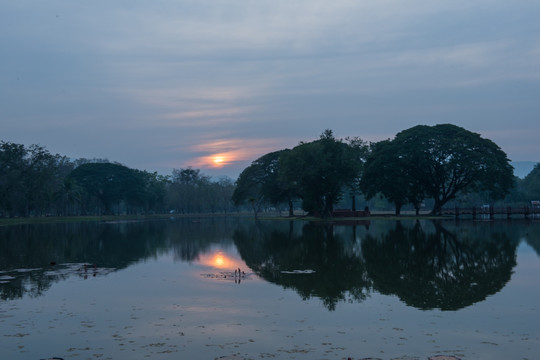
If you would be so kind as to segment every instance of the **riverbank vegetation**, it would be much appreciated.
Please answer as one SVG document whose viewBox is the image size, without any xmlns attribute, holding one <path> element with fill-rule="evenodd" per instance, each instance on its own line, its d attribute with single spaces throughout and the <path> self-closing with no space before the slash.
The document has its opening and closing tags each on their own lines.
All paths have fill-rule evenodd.
<svg viewBox="0 0 540 360">
<path fill-rule="evenodd" d="M 335 138 L 331 130 L 324 131 L 316 141 L 299 143 L 296 147 L 272 152 L 259 157 L 241 173 L 236 181 L 226 177 L 214 179 L 193 168 L 173 169 L 170 176 L 131 168 L 121 164 L 102 159 L 71 159 L 65 156 L 51 153 L 43 146 L 18 144 L 0 141 L 0 218 L 88 216 L 174 214 L 215 214 L 251 211 L 256 215 L 262 211 L 284 212 L 290 216 L 298 214 L 329 218 L 337 208 L 381 210 L 386 211 L 393 209 L 397 215 L 403 210 L 424 211 L 430 209 L 432 214 L 438 214 L 443 206 L 478 206 L 486 204 L 530 205 L 531 200 L 540 200 L 540 168 L 538 164 L 523 180 L 515 177 L 506 154 L 494 143 L 455 125 L 444 124 L 433 126 L 417 126 L 398 133 L 395 138 L 369 144 L 356 137 L 341 139 Z"/>
</svg>

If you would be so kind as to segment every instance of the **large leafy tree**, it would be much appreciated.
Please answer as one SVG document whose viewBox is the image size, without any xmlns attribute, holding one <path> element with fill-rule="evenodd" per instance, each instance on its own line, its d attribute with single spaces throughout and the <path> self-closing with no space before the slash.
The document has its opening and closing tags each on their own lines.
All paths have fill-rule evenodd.
<svg viewBox="0 0 540 360">
<path fill-rule="evenodd" d="M 190 167 L 183 169 L 174 169 L 172 175 L 172 182 L 169 187 L 168 196 L 167 195 L 169 206 L 173 209 L 181 213 L 190 213 L 203 212 L 205 207 L 206 200 L 205 197 L 208 192 L 208 186 L 210 183 L 210 177 L 201 173 L 199 169 L 194 169 Z"/>
<path fill-rule="evenodd" d="M 27 149 L 22 145 L 2 141 L 0 145 L 0 213 L 4 216 L 12 216 L 18 212 L 17 204 L 23 204 L 26 192 L 23 181 L 26 165 Z"/>
<path fill-rule="evenodd" d="M 358 180 L 362 166 L 361 153 L 357 147 L 335 138 L 331 130 L 327 130 L 321 135 L 319 140 L 307 143 L 301 143 L 290 151 L 282 156 L 281 175 L 283 182 L 287 183 L 302 200 L 302 206 L 308 213 L 328 216 L 332 214 L 334 205 L 341 199 L 345 188 L 350 187 Z"/>
<path fill-rule="evenodd" d="M 90 195 L 100 200 L 105 214 L 111 213 L 114 206 L 118 205 L 123 201 L 132 209 L 146 209 L 149 201 L 153 203 L 159 202 L 159 200 L 154 198 L 155 193 L 149 191 L 151 183 L 159 179 L 146 172 L 132 169 L 120 164 L 110 163 L 86 163 L 73 170 L 70 176 L 82 188 Z"/>
<path fill-rule="evenodd" d="M 214 182 L 210 176 L 204 174 L 198 169 L 194 169 L 189 167 L 182 169 L 174 169 L 171 182 L 167 188 L 167 201 L 170 211 L 176 211 L 180 213 L 204 213 L 227 212 L 233 210 L 231 198 L 234 187 L 233 181 L 228 178 L 222 178 Z"/>
<path fill-rule="evenodd" d="M 286 202 L 289 206 L 289 215 L 293 216 L 293 204 L 294 192 L 290 185 L 280 177 L 280 161 L 281 157 L 287 154 L 290 150 L 286 149 L 269 153 L 264 155 L 252 162 L 252 164 L 242 171 L 236 183 L 236 188 L 232 196 L 233 202 L 237 205 L 247 202 L 251 204 L 256 218 L 260 209 L 263 204 L 273 204 L 275 205 Z"/>
<path fill-rule="evenodd" d="M 431 213 L 436 214 L 440 213 L 442 206 L 460 194 L 465 194 L 472 191 L 487 191 L 492 199 L 502 199 L 513 186 L 513 169 L 505 153 L 493 142 L 463 128 L 450 124 L 441 124 L 433 126 L 419 125 L 398 133 L 392 142 L 399 155 L 396 157 L 399 167 L 406 169 L 404 175 L 421 188 L 415 191 L 421 190 L 426 196 L 434 199 L 434 206 Z"/>
<path fill-rule="evenodd" d="M 395 207 L 395 213 L 399 216 L 402 206 L 408 203 L 413 203 L 418 213 L 420 204 L 424 197 L 422 189 L 417 180 L 407 174 L 408 170 L 403 158 L 400 154 L 400 150 L 397 144 L 389 140 L 385 140 L 371 145 L 371 151 L 367 158 L 365 163 L 362 177 L 360 183 L 360 187 L 366 198 L 370 199 L 379 194 L 383 195 L 386 199 L 394 203 Z"/>
<path fill-rule="evenodd" d="M 18 216 L 41 215 L 47 213 L 54 213 L 58 207 L 55 201 L 55 195 L 60 189 L 62 185 L 62 180 L 66 173 L 71 170 L 72 164 L 67 158 L 49 153 L 44 147 L 37 145 L 26 146 L 8 142 L 0 141 L 0 215 L 5 216 Z"/>
</svg>

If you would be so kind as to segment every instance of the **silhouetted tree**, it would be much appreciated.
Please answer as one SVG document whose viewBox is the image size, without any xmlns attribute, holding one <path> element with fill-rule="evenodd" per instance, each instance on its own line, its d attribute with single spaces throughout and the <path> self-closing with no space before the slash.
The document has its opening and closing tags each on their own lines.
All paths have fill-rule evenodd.
<svg viewBox="0 0 540 360">
<path fill-rule="evenodd" d="M 419 125 L 398 133 L 394 139 L 374 146 L 370 165 L 364 181 L 365 187 L 371 194 L 377 190 L 390 197 L 396 202 L 396 208 L 406 200 L 418 204 L 423 197 L 435 199 L 432 213 L 439 214 L 443 205 L 460 194 L 465 194 L 472 191 L 485 191 L 494 199 L 502 199 L 513 186 L 513 170 L 505 153 L 492 141 L 481 137 L 477 134 L 451 124 L 442 124 L 433 126 Z M 375 181 L 373 174 L 380 176 L 382 180 L 379 184 Z M 392 189 L 392 177 L 395 178 L 394 185 L 397 189 Z M 399 191 L 403 191 L 405 196 L 399 196 Z M 378 169 L 384 166 L 384 174 Z M 375 159 L 380 155 L 382 159 Z"/>
<path fill-rule="evenodd" d="M 522 180 L 521 184 L 521 188 L 528 200 L 540 200 L 540 163 L 537 163 L 531 172 Z"/>
<path fill-rule="evenodd" d="M 302 208 L 312 214 L 317 214 L 323 216 L 331 216 L 335 204 L 342 198 L 344 189 L 353 185 L 360 177 L 362 165 L 358 149 L 334 137 L 331 130 L 327 130 L 321 134 L 320 139 L 312 142 L 300 144 L 282 156 L 281 170 L 281 181 L 288 184 L 297 196 L 302 199 Z"/>
<path fill-rule="evenodd" d="M 247 202 L 251 205 L 256 218 L 262 204 L 267 204 L 278 205 L 282 203 L 287 203 L 289 207 L 289 215 L 293 217 L 293 206 L 294 190 L 290 187 L 288 182 L 284 181 L 280 175 L 280 170 L 281 158 L 291 150 L 287 149 L 269 153 L 252 162 L 252 164 L 242 171 L 236 183 L 236 187 L 232 199 L 237 206 Z"/>
</svg>

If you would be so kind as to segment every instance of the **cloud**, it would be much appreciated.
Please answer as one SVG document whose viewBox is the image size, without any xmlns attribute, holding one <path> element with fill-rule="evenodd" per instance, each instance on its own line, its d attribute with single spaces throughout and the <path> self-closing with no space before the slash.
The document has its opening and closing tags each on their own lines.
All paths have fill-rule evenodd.
<svg viewBox="0 0 540 360">
<path fill-rule="evenodd" d="M 419 123 L 452 122 L 481 133 L 486 130 L 524 129 L 525 134 L 537 131 L 540 70 L 539 4 L 496 0 L 438 2 L 426 0 L 399 1 L 393 0 L 368 1 L 346 0 L 331 3 L 325 0 L 295 1 L 276 0 L 154 1 L 149 2 L 117 1 L 68 2 L 61 0 L 42 2 L 24 0 L 0 2 L 0 99 L 0 126 L 4 140 L 38 143 L 63 154 L 106 157 L 132 166 L 166 171 L 189 165 L 210 166 L 212 156 L 224 156 L 220 168 L 211 167 L 207 170 L 239 172 L 242 167 L 265 153 L 315 139 L 325 128 L 332 128 L 338 136 L 360 136 L 372 141 L 388 137 Z M 533 138 L 508 131 L 508 138 L 493 134 L 510 149 L 521 148 L 519 157 L 539 146 Z"/>
</svg>

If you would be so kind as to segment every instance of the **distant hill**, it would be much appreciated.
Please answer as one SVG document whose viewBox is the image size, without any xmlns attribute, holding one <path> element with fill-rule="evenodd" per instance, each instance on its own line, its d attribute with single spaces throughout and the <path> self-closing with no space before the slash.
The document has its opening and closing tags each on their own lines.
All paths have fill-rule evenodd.
<svg viewBox="0 0 540 360">
<path fill-rule="evenodd" d="M 528 161 L 511 161 L 511 164 L 514 168 L 514 175 L 522 179 L 526 177 L 532 170 L 534 167 L 538 162 Z"/>
</svg>

